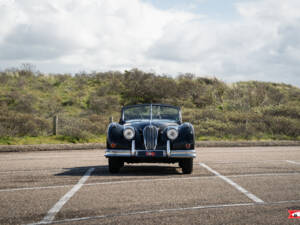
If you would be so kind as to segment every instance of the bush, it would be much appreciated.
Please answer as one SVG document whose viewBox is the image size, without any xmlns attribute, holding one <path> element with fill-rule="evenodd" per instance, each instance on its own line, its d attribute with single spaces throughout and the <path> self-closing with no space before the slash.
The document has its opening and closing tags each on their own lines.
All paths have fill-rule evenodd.
<svg viewBox="0 0 300 225">
<path fill-rule="evenodd" d="M 276 106 L 270 106 L 263 109 L 262 112 L 265 116 L 276 116 L 289 117 L 297 119 L 300 119 L 300 106 L 298 105 L 278 105 Z"/>
<path fill-rule="evenodd" d="M 114 111 L 120 111 L 119 102 L 119 100 L 117 96 L 103 96 L 101 97 L 96 95 L 92 95 L 88 101 L 88 108 L 93 111 L 92 112 L 101 114 L 102 113 Z"/>
<path fill-rule="evenodd" d="M 3 137 L 8 136 L 12 137 L 17 136 L 32 136 L 45 135 L 49 134 L 51 129 L 49 121 L 45 120 L 46 119 L 41 118 L 28 114 L 12 113 L 10 113 L 6 115 L 0 115 L 0 136 Z"/>
<path fill-rule="evenodd" d="M 300 135 L 300 121 L 297 119 L 290 118 L 279 116 L 273 116 L 275 117 L 269 116 L 267 116 L 263 119 L 265 119 L 265 122 L 272 135 L 276 134 L 289 136 L 292 137 L 296 137 Z"/>
<path fill-rule="evenodd" d="M 58 128 L 58 132 L 60 135 L 69 136 L 74 138 L 77 140 L 87 140 L 87 139 L 95 137 L 95 135 L 98 135 L 103 134 L 103 126 L 96 126 L 101 124 L 97 123 L 94 123 L 89 120 L 86 118 L 79 118 L 71 117 L 59 116 L 58 122 L 59 126 Z"/>
</svg>

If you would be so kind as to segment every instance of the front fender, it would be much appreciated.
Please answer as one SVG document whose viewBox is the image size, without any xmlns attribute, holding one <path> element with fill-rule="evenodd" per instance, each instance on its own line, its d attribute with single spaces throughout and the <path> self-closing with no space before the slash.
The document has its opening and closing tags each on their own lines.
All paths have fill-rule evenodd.
<svg viewBox="0 0 300 225">
<path fill-rule="evenodd" d="M 116 145 L 115 148 L 120 149 L 126 149 L 130 148 L 131 144 L 132 143 L 123 137 L 123 132 L 124 126 L 117 123 L 111 123 L 110 125 L 109 123 L 107 134 L 107 147 L 108 149 L 112 149 L 111 143 Z"/>
<path fill-rule="evenodd" d="M 109 123 L 107 134 L 107 147 L 108 149 L 112 149 L 111 143 L 112 144 L 113 142 L 116 146 L 113 148 L 118 149 L 131 149 L 132 140 L 127 140 L 123 135 L 123 130 L 127 126 L 116 123 L 111 123 L 110 125 Z M 141 148 L 143 148 L 143 140 L 140 132 L 134 127 L 133 127 L 135 130 L 135 135 L 134 139 L 136 143 L 135 142 L 136 147 Z"/>
<path fill-rule="evenodd" d="M 195 135 L 193 126 L 189 123 L 182 123 L 178 128 L 178 137 L 173 141 L 171 141 L 171 148 L 175 150 L 178 149 L 186 149 L 186 144 L 190 144 L 191 145 L 189 149 L 194 149 L 195 145 Z"/>
</svg>

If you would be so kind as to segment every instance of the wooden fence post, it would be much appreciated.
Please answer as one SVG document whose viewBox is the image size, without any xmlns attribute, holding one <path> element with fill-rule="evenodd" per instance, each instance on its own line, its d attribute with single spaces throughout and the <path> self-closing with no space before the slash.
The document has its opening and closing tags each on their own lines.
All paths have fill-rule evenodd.
<svg viewBox="0 0 300 225">
<path fill-rule="evenodd" d="M 53 118 L 53 135 L 57 135 L 58 133 L 58 117 L 56 114 Z"/>
<path fill-rule="evenodd" d="M 109 122 L 112 123 L 113 121 L 113 117 L 112 115 L 109 119 Z"/>
</svg>

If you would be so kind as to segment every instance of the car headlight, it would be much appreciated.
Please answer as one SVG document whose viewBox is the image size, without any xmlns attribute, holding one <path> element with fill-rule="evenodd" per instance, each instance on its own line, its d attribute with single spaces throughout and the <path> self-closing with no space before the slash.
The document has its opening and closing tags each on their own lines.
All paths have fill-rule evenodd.
<svg viewBox="0 0 300 225">
<path fill-rule="evenodd" d="M 178 130 L 174 128 L 171 128 L 167 130 L 167 137 L 171 140 L 175 140 L 178 136 Z"/>
<path fill-rule="evenodd" d="M 134 138 L 135 134 L 134 128 L 130 127 L 126 127 L 123 131 L 123 133 L 124 137 L 128 140 L 130 140 Z"/>
</svg>

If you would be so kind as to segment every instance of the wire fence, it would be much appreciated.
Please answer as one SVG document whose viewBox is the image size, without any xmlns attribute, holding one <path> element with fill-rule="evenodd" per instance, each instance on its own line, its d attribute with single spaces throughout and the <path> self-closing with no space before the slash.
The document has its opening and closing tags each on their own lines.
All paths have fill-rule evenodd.
<svg viewBox="0 0 300 225">
<path fill-rule="evenodd" d="M 78 117 L 74 117 L 63 115 L 55 115 L 54 117 L 46 118 L 39 117 L 28 114 L 26 115 L 9 115 L 0 117 L 0 137 L 11 137 L 34 136 L 43 136 L 60 135 L 73 137 L 79 139 L 86 139 L 91 137 L 105 134 L 108 125 L 112 119 L 106 116 L 96 115 L 89 115 Z"/>
</svg>

